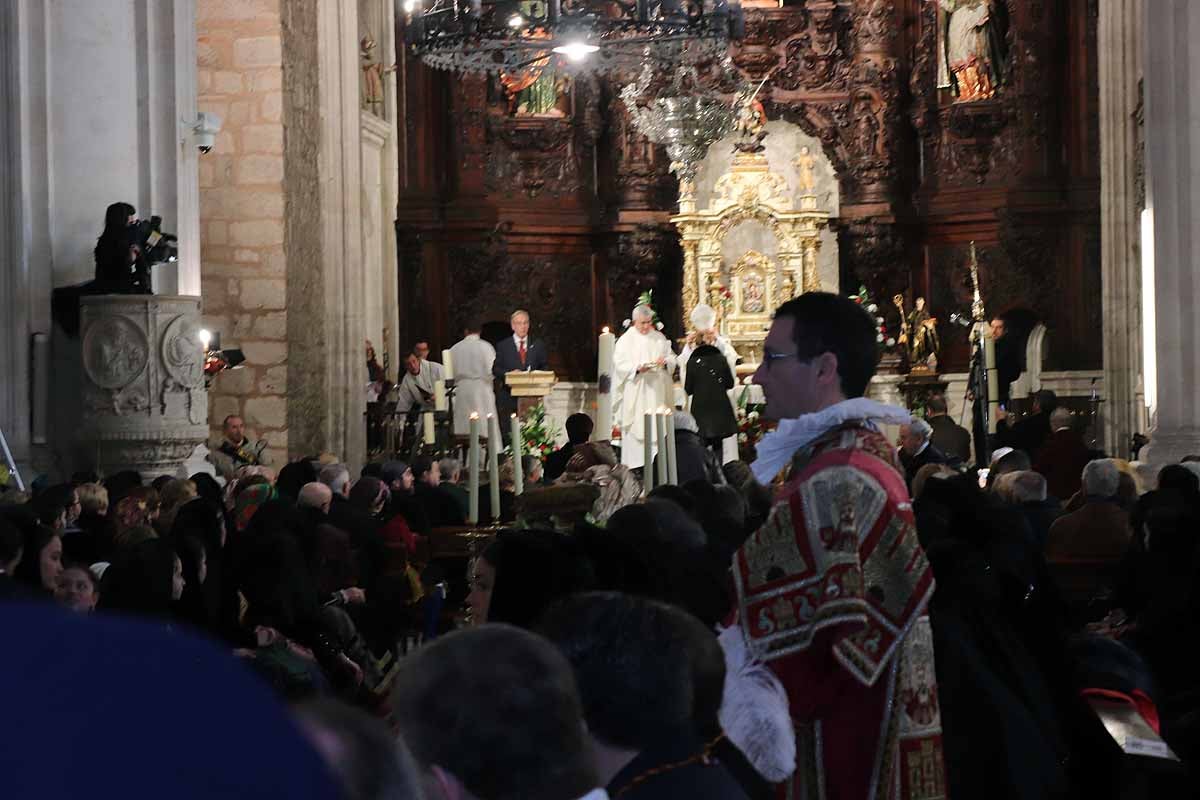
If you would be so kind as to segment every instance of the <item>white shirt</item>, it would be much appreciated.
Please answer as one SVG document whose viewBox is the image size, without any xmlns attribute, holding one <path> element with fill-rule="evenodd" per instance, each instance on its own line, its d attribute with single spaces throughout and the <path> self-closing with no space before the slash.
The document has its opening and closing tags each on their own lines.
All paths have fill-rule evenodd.
<svg viewBox="0 0 1200 800">
<path fill-rule="evenodd" d="M 470 334 L 451 348 L 456 384 L 454 404 L 454 430 L 456 434 L 466 434 L 469 429 L 469 417 L 471 413 L 478 413 L 482 421 L 489 414 L 496 414 L 492 369 L 496 354 L 491 344 L 481 339 L 478 334 Z M 481 432 L 486 430 L 486 423 L 482 423 Z"/>
<path fill-rule="evenodd" d="M 415 375 L 406 371 L 398 387 L 397 404 L 397 411 L 403 413 L 407 412 L 415 406 L 424 405 L 424 394 L 433 395 L 435 382 L 444 378 L 444 368 L 435 362 L 419 361 L 419 372 Z"/>
</svg>

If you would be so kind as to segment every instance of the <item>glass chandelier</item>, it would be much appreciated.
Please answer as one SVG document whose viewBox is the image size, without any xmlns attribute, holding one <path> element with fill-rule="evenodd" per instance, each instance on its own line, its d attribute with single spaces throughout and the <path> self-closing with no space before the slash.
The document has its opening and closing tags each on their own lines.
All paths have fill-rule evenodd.
<svg viewBox="0 0 1200 800">
<path fill-rule="evenodd" d="M 635 128 L 653 142 L 665 145 L 671 166 L 686 192 L 694 180 L 699 165 L 711 144 L 723 138 L 733 130 L 738 102 L 731 103 L 712 96 L 701 90 L 695 68 L 687 65 L 675 70 L 670 85 L 658 96 L 643 100 L 650 89 L 655 75 L 649 65 L 645 65 L 638 80 L 625 86 L 620 93 Z M 725 66 L 732 72 L 732 63 Z"/>
<path fill-rule="evenodd" d="M 517 73 L 550 65 L 568 72 L 617 73 L 632 75 L 646 65 L 667 69 L 722 57 L 731 40 L 740 39 L 745 28 L 740 0 L 490 0 L 404 0 L 407 44 L 431 67 L 467 73 Z"/>
</svg>

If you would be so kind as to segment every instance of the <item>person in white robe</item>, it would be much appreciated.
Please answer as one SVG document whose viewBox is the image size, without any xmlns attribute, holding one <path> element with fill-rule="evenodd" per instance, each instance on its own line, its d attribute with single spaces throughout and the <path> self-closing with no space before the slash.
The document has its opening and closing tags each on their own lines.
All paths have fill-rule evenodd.
<svg viewBox="0 0 1200 800">
<path fill-rule="evenodd" d="M 679 357 L 680 384 L 686 387 L 686 371 L 688 362 L 694 350 L 702 344 L 710 344 L 718 349 L 725 358 L 729 366 L 731 374 L 736 377 L 736 365 L 739 356 L 729 340 L 716 331 L 716 311 L 709 304 L 699 304 L 693 310 L 690 317 L 694 330 L 689 336 Z M 738 459 L 737 435 L 722 439 L 722 464 Z M 736 413 L 736 398 L 743 387 L 736 385 L 729 392 L 730 401 Z M 688 397 L 688 410 L 690 410 L 691 397 Z"/>
<path fill-rule="evenodd" d="M 450 349 L 454 373 L 455 386 L 454 403 L 454 434 L 465 435 L 469 432 L 469 418 L 472 413 L 478 413 L 481 421 L 480 429 L 481 435 L 486 436 L 486 415 L 496 413 L 492 368 L 496 355 L 493 346 L 480 338 L 479 331 L 468 329 L 466 336 Z"/>
<path fill-rule="evenodd" d="M 414 352 L 408 356 L 405 362 L 406 371 L 397 389 L 397 412 L 406 413 L 415 408 L 431 410 L 433 406 L 434 390 L 435 382 L 444 378 L 444 370 L 441 364 L 420 359 Z"/>
<path fill-rule="evenodd" d="M 668 339 L 654 327 L 652 310 L 648 306 L 640 305 L 633 310 L 631 327 L 616 341 L 614 352 L 615 392 L 621 399 L 613 405 L 619 409 L 618 422 L 621 432 L 621 463 L 633 469 L 644 466 L 644 415 L 665 407 L 672 407 L 673 377 L 676 359 Z M 652 442 L 653 452 L 657 451 L 657 444 Z"/>
</svg>

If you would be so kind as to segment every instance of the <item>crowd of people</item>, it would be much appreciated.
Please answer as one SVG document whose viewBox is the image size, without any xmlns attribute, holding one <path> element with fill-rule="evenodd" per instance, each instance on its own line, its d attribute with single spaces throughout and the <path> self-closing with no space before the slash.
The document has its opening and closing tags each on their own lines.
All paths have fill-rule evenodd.
<svg viewBox="0 0 1200 800">
<path fill-rule="evenodd" d="M 721 442 L 697 443 L 698 468 L 643 497 L 582 416 L 568 421 L 569 443 L 542 463 L 525 463 L 527 498 L 596 476 L 603 513 L 529 524 L 512 492 L 500 496 L 503 522 L 468 563 L 460 615 L 447 562 L 430 557 L 430 538 L 462 524 L 467 509 L 462 467 L 455 459 L 370 463 L 357 473 L 327 458 L 236 468 L 224 486 L 207 473 L 144 482 L 136 472 L 77 476 L 67 483 L 0 498 L 0 615 L 12 647 L 0 665 L 9 682 L 67 691 L 48 711 L 21 697 L 14 725 L 70 726 L 94 713 L 108 714 L 109 736 L 57 739 L 90 770 L 55 776 L 52 793 L 106 793 L 149 779 L 110 769 L 129 739 L 111 735 L 125 716 L 144 735 L 151 725 L 187 727 L 179 744 L 205 768 L 174 774 L 156 789 L 199 798 L 235 776 L 248 796 L 565 800 L 616 798 L 1048 798 L 1117 796 L 1116 763 L 1092 701 L 1126 705 L 1190 767 L 1200 761 L 1200 687 L 1193 665 L 1200 474 L 1195 461 L 1163 468 L 1152 491 L 1143 491 L 1131 465 L 1088 451 L 1052 395 L 1040 394 L 1033 413 L 1001 434 L 985 483 L 964 466 L 970 441 L 946 424 L 944 400 L 930 401 L 927 420 L 863 397 L 877 358 L 872 320 L 844 297 L 810 292 L 778 308 L 756 377 L 777 427 L 759 443 L 757 461 L 712 464 Z M 234 728 L 212 756 L 196 749 L 207 726 Z M 10 786 L 38 787 L 30 762 L 5 771 Z M 244 753 L 253 736 L 272 737 L 257 761 Z M 1163 777 L 1180 797 L 1193 789 L 1185 774 Z M 679 411 L 675 435 L 699 437 Z M 225 421 L 234 445 L 242 434 L 236 418 Z M 901 427 L 899 444 L 882 435 L 886 424 Z M 149 741 L 148 758 L 174 744 Z"/>
</svg>

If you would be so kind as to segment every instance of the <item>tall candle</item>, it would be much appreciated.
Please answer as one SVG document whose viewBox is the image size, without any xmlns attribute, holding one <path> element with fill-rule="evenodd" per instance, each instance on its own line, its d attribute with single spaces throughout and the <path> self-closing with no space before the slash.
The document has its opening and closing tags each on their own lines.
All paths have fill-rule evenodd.
<svg viewBox="0 0 1200 800">
<path fill-rule="evenodd" d="M 510 433 L 511 449 L 514 467 L 514 494 L 519 495 L 523 494 L 524 484 L 522 447 L 523 443 L 520 430 L 520 420 L 516 414 L 512 414 L 510 418 L 511 429 Z"/>
<path fill-rule="evenodd" d="M 442 354 L 444 378 L 451 381 L 454 377 L 454 373 L 452 357 L 452 352 L 449 350 L 443 350 Z"/>
<path fill-rule="evenodd" d="M 672 485 L 679 485 L 677 461 L 676 456 L 675 427 L 672 409 L 668 409 L 665 413 L 665 419 L 667 432 L 666 439 L 666 454 L 668 469 L 668 482 Z"/>
<path fill-rule="evenodd" d="M 597 417 L 593 435 L 593 440 L 606 441 L 611 438 L 613 425 L 613 397 L 612 392 L 613 370 L 613 360 L 616 337 L 606 326 L 599 337 L 598 350 L 598 386 Z"/>
<path fill-rule="evenodd" d="M 434 413 L 426 411 L 422 413 L 423 427 L 423 442 L 427 445 L 433 445 L 435 441 L 434 422 Z"/>
<path fill-rule="evenodd" d="M 500 438 L 499 424 L 494 414 L 488 414 L 487 418 L 488 430 L 488 463 L 491 512 L 492 519 L 498 521 L 500 517 L 499 452 Z"/>
<path fill-rule="evenodd" d="M 656 482 L 660 485 L 668 484 L 668 476 L 665 411 L 661 407 L 655 415 L 658 441 L 657 454 L 657 469 Z"/>
<path fill-rule="evenodd" d="M 653 448 L 655 436 L 654 415 L 647 412 L 644 416 L 644 454 L 643 479 L 645 491 L 647 495 L 654 489 L 653 461 Z"/>
<path fill-rule="evenodd" d="M 479 413 L 471 413 L 469 420 L 469 479 L 468 483 L 469 499 L 469 506 L 468 521 L 472 524 L 477 524 L 479 515 L 479 469 L 480 465 L 479 438 Z"/>
<path fill-rule="evenodd" d="M 434 402 L 435 410 L 440 411 L 446 411 L 448 408 L 447 402 L 445 380 L 439 379 L 434 381 Z"/>
</svg>

